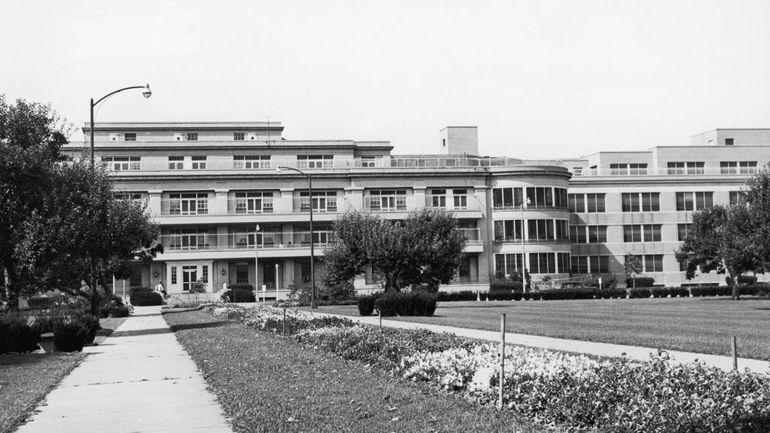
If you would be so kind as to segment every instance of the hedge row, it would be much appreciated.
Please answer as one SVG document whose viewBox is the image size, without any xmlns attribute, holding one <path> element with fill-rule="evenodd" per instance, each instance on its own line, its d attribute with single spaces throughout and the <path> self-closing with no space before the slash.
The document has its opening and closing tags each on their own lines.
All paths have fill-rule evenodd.
<svg viewBox="0 0 770 433">
<path fill-rule="evenodd" d="M 134 291 L 132 288 L 131 299 L 131 304 L 137 306 L 155 306 L 163 304 L 163 297 L 160 293 L 152 291 Z"/>
<path fill-rule="evenodd" d="M 42 333 L 52 331 L 54 335 L 54 345 L 57 350 L 63 352 L 80 351 L 85 345 L 93 343 L 96 333 L 100 327 L 98 318 L 91 314 L 75 314 L 68 316 L 45 316 L 37 317 L 15 312 L 7 312 L 0 315 L 0 354 L 12 352 L 24 353 L 37 350 Z"/>
<path fill-rule="evenodd" d="M 221 297 L 224 302 L 256 302 L 256 297 L 252 290 L 237 288 L 231 286 L 226 291 L 222 293 Z"/>
<path fill-rule="evenodd" d="M 357 298 L 358 311 L 360 315 L 365 316 L 371 315 L 375 309 L 383 316 L 433 316 L 437 305 L 437 295 L 425 292 L 392 292 L 386 294 L 378 293 Z"/>
</svg>

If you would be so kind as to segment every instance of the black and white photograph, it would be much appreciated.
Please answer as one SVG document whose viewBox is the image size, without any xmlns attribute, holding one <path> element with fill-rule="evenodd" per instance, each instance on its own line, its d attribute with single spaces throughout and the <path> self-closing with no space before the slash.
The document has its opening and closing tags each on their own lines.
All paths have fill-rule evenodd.
<svg viewBox="0 0 770 433">
<path fill-rule="evenodd" d="M 328 433 L 416 432 L 770 433 L 770 0 L 414 0 L 208 0 L 67 1 L 28 0 L 0 4 L 0 433 Z"/>
</svg>

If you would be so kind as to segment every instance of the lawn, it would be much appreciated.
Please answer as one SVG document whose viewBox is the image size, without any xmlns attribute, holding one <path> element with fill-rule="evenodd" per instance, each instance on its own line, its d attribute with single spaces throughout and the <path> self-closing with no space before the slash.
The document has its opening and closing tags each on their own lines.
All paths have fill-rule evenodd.
<svg viewBox="0 0 770 433">
<path fill-rule="evenodd" d="M 195 361 L 237 432 L 386 432 L 397 431 L 404 432 L 541 431 L 518 420 L 509 412 L 501 413 L 490 407 L 482 407 L 423 383 L 413 383 L 396 378 L 358 362 L 347 361 L 325 352 L 315 350 L 272 334 L 255 330 L 236 323 L 220 322 L 218 318 L 200 311 L 165 312 L 163 316 L 176 333 L 176 337 Z"/>
<path fill-rule="evenodd" d="M 440 302 L 434 317 L 398 317 L 397 320 L 488 330 L 499 330 L 500 314 L 507 314 L 507 332 L 609 343 L 633 345 L 712 354 L 727 355 L 731 353 L 730 336 L 737 335 L 739 356 L 770 361 L 770 298 L 747 298 L 737 301 L 721 297 L 707 298 L 673 298 L 594 300 L 481 302 Z M 320 312 L 357 316 L 358 312 L 355 306 L 319 307 Z"/>
<path fill-rule="evenodd" d="M 0 409 L 0 433 L 11 432 L 34 408 L 60 381 L 87 356 L 82 353 L 59 353 L 55 352 L 38 354 L 8 354 L 0 355 Z M 100 323 L 103 329 L 98 332 L 95 343 L 100 343 L 126 318 L 116 318 L 112 319 L 100 319 Z M 43 347 L 52 348 L 53 344 L 41 341 Z"/>
</svg>

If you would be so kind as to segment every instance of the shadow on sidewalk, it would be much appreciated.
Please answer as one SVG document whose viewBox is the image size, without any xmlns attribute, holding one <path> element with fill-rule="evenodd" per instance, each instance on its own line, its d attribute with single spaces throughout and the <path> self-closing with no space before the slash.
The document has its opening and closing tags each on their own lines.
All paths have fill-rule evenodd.
<svg viewBox="0 0 770 433">
<path fill-rule="evenodd" d="M 187 324 L 171 325 L 171 331 L 175 332 L 192 329 L 213 328 L 218 327 L 225 326 L 231 323 L 227 321 L 216 321 L 212 322 L 202 323 Z"/>
<path fill-rule="evenodd" d="M 163 327 L 165 328 L 153 328 L 137 330 L 121 331 L 114 331 L 110 336 L 111 338 L 118 337 L 126 337 L 148 335 L 161 334 L 172 333 L 171 329 Z"/>
</svg>

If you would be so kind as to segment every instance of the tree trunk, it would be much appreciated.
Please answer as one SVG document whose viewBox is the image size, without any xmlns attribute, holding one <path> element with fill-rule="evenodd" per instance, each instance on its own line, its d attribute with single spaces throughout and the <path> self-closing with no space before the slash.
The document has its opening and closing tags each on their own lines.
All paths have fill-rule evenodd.
<svg viewBox="0 0 770 433">
<path fill-rule="evenodd" d="M 4 268 L 4 272 L 6 297 L 8 302 L 8 307 L 12 310 L 18 310 L 19 306 L 19 292 L 16 286 L 17 282 L 16 274 L 14 270 L 13 265 L 8 263 L 7 259 Z"/>
<path fill-rule="evenodd" d="M 92 260 L 91 265 L 91 278 L 90 284 L 91 294 L 90 298 L 91 308 L 91 314 L 92 314 L 98 317 L 99 300 L 98 285 L 98 280 L 96 276 L 95 267 Z"/>
</svg>

